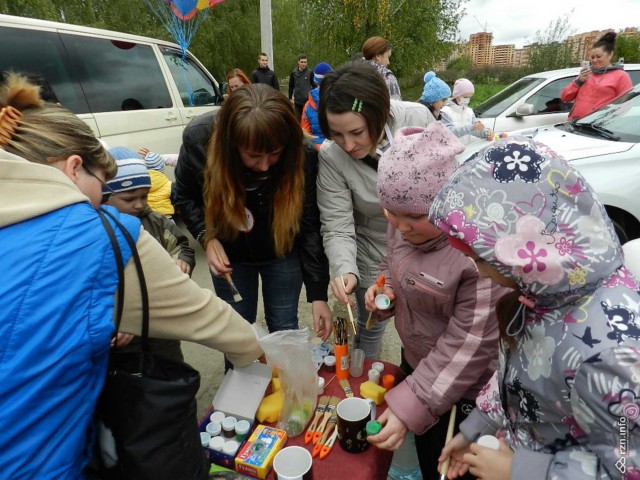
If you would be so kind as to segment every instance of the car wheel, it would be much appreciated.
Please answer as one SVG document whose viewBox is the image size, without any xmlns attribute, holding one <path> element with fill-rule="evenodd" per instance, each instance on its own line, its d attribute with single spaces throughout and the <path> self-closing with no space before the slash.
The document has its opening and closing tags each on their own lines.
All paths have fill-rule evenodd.
<svg viewBox="0 0 640 480">
<path fill-rule="evenodd" d="M 616 220 L 615 219 L 611 219 L 612 222 L 615 230 L 615 232 L 618 237 L 621 244 L 624 244 L 629 241 L 629 237 L 623 226 Z"/>
</svg>

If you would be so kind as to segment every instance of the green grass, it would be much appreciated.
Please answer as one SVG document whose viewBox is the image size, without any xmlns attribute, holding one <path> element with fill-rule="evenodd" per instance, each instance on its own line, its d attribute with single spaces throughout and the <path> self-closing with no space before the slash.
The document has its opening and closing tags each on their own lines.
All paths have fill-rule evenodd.
<svg viewBox="0 0 640 480">
<path fill-rule="evenodd" d="M 493 84 L 489 85 L 481 84 L 475 84 L 475 93 L 470 103 L 471 108 L 480 104 L 490 97 L 506 87 L 508 85 L 497 85 Z M 422 93 L 423 85 L 417 85 L 413 86 L 407 86 L 402 88 L 402 96 L 405 101 L 417 101 Z"/>
</svg>

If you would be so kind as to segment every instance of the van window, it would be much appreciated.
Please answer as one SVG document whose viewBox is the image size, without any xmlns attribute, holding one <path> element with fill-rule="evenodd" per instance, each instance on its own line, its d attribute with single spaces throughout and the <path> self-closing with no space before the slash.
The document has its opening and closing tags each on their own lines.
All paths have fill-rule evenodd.
<svg viewBox="0 0 640 480">
<path fill-rule="evenodd" d="M 167 108 L 173 108 L 172 100 L 152 46 L 123 41 L 68 34 L 60 35 L 69 52 L 72 61 L 79 74 L 92 113 L 116 111 Z"/>
<path fill-rule="evenodd" d="M 0 42 L 2 54 L 0 56 L 0 71 L 14 71 L 19 73 L 39 75 L 48 82 L 58 100 L 63 106 L 77 114 L 90 112 L 82 90 L 70 67 L 68 57 L 58 33 L 52 32 L 17 28 L 1 27 L 0 32 Z"/>
<path fill-rule="evenodd" d="M 574 102 L 563 102 L 560 98 L 561 92 L 570 82 L 574 80 L 575 76 L 571 76 L 556 80 L 546 85 L 526 100 L 526 103 L 533 105 L 535 114 L 570 112 Z"/>
<path fill-rule="evenodd" d="M 170 71 L 179 90 L 180 96 L 184 107 L 190 107 L 210 105 L 215 105 L 218 100 L 218 93 L 209 77 L 205 74 L 195 62 L 188 57 L 183 58 L 181 52 L 167 48 L 161 48 L 163 56 L 169 67 Z"/>
</svg>

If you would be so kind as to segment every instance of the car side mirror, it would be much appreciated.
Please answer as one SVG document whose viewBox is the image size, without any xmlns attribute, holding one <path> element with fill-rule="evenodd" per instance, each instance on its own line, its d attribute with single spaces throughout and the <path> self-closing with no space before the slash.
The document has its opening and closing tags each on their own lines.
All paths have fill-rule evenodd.
<svg viewBox="0 0 640 480">
<path fill-rule="evenodd" d="M 531 104 L 525 103 L 518 106 L 515 112 L 516 116 L 527 116 L 532 115 L 535 113 L 535 109 L 533 105 Z"/>
<path fill-rule="evenodd" d="M 222 83 L 220 83 L 219 86 L 221 93 L 221 94 L 225 95 L 224 94 L 228 93 L 228 83 L 224 82 Z"/>
</svg>

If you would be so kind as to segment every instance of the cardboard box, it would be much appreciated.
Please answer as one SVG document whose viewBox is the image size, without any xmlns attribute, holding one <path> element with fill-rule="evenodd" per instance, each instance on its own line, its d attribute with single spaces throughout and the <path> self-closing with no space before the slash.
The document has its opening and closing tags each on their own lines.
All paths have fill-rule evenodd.
<svg viewBox="0 0 640 480">
<path fill-rule="evenodd" d="M 287 435 L 286 431 L 262 425 L 258 425 L 250 437 L 241 447 L 235 459 L 235 470 L 264 480 L 272 467 L 273 460 L 278 451 L 283 447 L 287 439 Z"/>
<path fill-rule="evenodd" d="M 230 469 L 235 469 L 235 456 L 228 455 L 222 452 L 207 447 L 203 447 L 210 462 L 217 465 Z M 208 424 L 211 411 L 209 411 L 200 422 L 199 427 L 199 432 L 205 432 L 207 424 Z M 249 432 L 240 443 L 240 446 L 236 455 L 241 450 L 243 445 L 248 439 L 253 428 L 253 424 L 252 422 Z"/>
<path fill-rule="evenodd" d="M 271 379 L 272 370 L 270 366 L 256 362 L 246 367 L 238 367 L 228 371 L 220 385 L 212 402 L 214 410 L 218 410 L 235 417 L 239 420 L 243 419 L 253 423 L 256 413 Z"/>
</svg>

